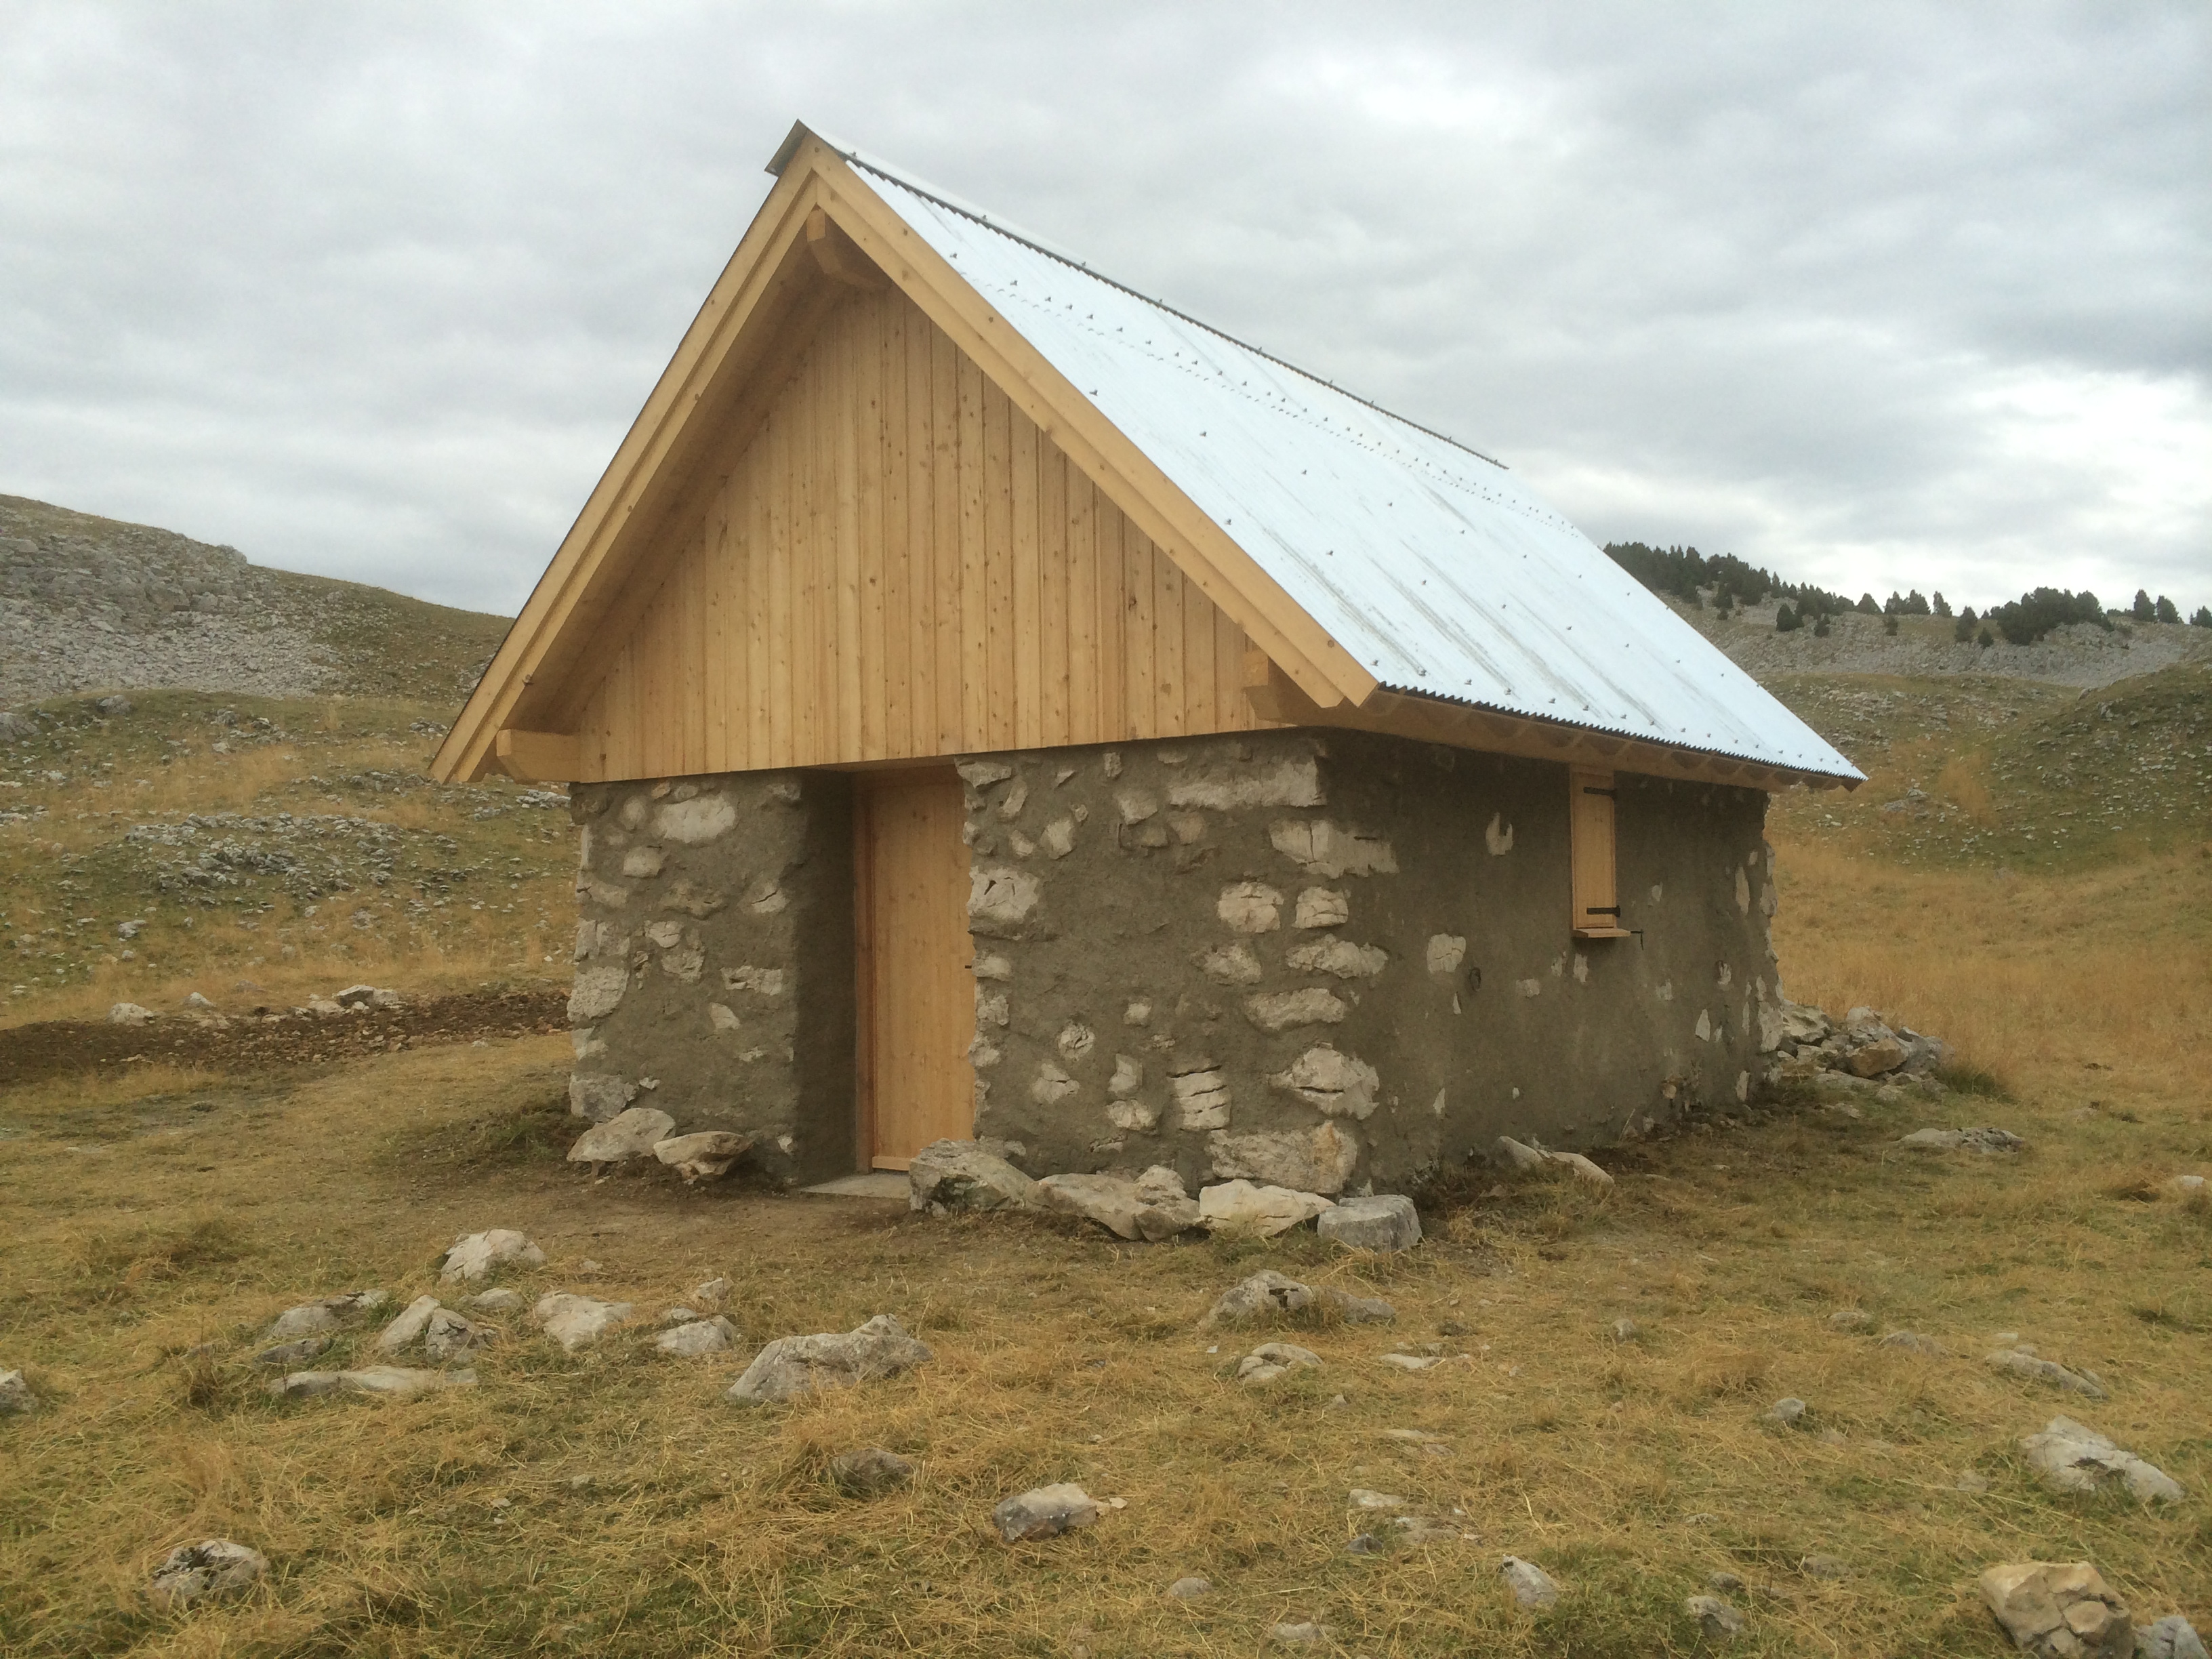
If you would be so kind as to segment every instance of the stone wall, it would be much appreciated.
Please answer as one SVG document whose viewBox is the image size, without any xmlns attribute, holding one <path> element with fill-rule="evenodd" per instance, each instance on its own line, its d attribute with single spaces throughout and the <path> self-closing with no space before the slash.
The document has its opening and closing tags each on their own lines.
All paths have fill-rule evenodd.
<svg viewBox="0 0 2212 1659">
<path fill-rule="evenodd" d="M 1509 1134 L 1570 1150 L 1637 1136 L 1698 1100 L 1743 1099 L 1779 1035 L 1780 993 L 1767 937 L 1773 901 L 1760 792 L 1620 775 L 1617 804 L 1619 893 L 1629 939 L 1577 942 L 1569 933 L 1568 795 L 1565 768 L 1350 732 L 1291 732 L 965 758 L 975 957 L 976 1133 L 1019 1143 L 1034 1174 L 1174 1165 L 1188 1183 L 1237 1176 L 1322 1192 L 1401 1188 Z M 844 774 L 800 771 L 579 787 L 571 807 L 582 827 L 572 1097 L 578 1115 L 599 1120 L 640 1101 L 671 1113 L 678 1127 L 752 1133 L 757 1165 L 777 1179 L 823 1179 L 855 1168 L 853 792 Z"/>
<path fill-rule="evenodd" d="M 1773 901 L 1760 792 L 1621 775 L 1617 808 L 1620 902 L 1630 939 L 1577 942 L 1569 933 L 1568 792 L 1564 768 L 1355 733 L 1300 732 L 969 758 L 966 763 L 976 957 L 978 1133 L 1020 1143 L 1036 1172 L 1173 1164 L 1188 1182 L 1237 1176 L 1322 1192 L 1403 1186 L 1509 1133 L 1569 1150 L 1641 1134 L 1697 1098 L 1742 1099 L 1759 1071 L 1760 1009 L 1781 1000 L 1767 933 Z"/>
<path fill-rule="evenodd" d="M 756 1136 L 751 1163 L 775 1177 L 813 1180 L 848 1172 L 854 1165 L 854 1024 L 855 1014 L 850 780 L 839 773 L 789 772 L 578 787 L 570 808 L 580 827 L 575 981 L 569 1008 L 576 1060 L 569 1086 L 573 1112 L 597 1121 L 641 1102 L 671 1113 L 679 1133 L 720 1127 Z"/>
</svg>

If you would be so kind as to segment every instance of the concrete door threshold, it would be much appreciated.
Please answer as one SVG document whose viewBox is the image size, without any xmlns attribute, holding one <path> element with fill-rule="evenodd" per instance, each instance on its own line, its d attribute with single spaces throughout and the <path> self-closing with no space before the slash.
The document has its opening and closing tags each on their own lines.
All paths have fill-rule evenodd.
<svg viewBox="0 0 2212 1659">
<path fill-rule="evenodd" d="M 800 1189 L 805 1193 L 833 1196 L 903 1200 L 908 1196 L 910 1187 L 908 1176 L 902 1171 L 872 1171 L 854 1174 Z"/>
</svg>

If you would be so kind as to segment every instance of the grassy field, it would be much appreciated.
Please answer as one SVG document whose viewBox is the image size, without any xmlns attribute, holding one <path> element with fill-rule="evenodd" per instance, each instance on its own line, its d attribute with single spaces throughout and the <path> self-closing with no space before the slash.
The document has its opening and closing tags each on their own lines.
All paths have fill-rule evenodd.
<svg viewBox="0 0 2212 1659">
<path fill-rule="evenodd" d="M 92 697 L 39 705 L 39 735 L 0 749 L 0 1021 L 101 1017 L 118 1000 L 168 1012 L 195 991 L 222 1008 L 288 1005 L 364 980 L 426 991 L 564 973 L 573 919 L 570 833 L 563 797 L 497 781 L 461 788 L 432 786 L 422 769 L 451 710 L 441 705 L 361 698 L 288 702 L 177 692 L 131 693 L 128 714 L 104 714 Z"/>
<path fill-rule="evenodd" d="M 1982 1565 L 2023 1557 L 2094 1559 L 2137 1613 L 2212 1614 L 2212 1422 L 2202 1403 L 2212 1339 L 2212 1207 L 2162 1194 L 2168 1176 L 2212 1169 L 2197 1036 L 2212 1021 L 2212 861 L 2185 850 L 2012 877 L 1874 860 L 1839 839 L 1782 839 L 1780 945 L 1793 993 L 1838 1007 L 1865 1000 L 1957 1040 L 2010 1094 L 1728 1122 L 1609 1158 L 1615 1190 L 1462 1182 L 1431 1195 L 1428 1244 L 1398 1260 L 1338 1254 L 1312 1237 L 1139 1248 L 1038 1218 L 926 1219 L 886 1205 L 586 1177 L 564 1166 L 563 1039 L 398 1054 L 310 1076 L 137 1075 L 125 1086 L 60 1081 L 0 1095 L 0 1364 L 27 1365 L 43 1409 L 0 1427 L 0 1649 L 12 1655 L 1255 1654 L 1278 1621 L 1320 1620 L 1341 1654 L 1658 1655 L 1710 1650 L 1679 1605 L 1717 1571 L 1745 1579 L 1743 1655 L 1989 1654 L 2010 1650 L 1972 1590 Z M 408 1404 L 267 1401 L 246 1358 L 275 1312 L 311 1295 L 378 1284 L 402 1300 L 430 1287 L 435 1254 L 459 1231 L 524 1228 L 550 1259 L 517 1283 L 635 1301 L 639 1324 L 572 1357 L 516 1322 L 471 1389 Z M 742 1359 L 669 1360 L 649 1347 L 652 1319 L 719 1273 L 750 1343 L 894 1312 L 937 1351 L 918 1372 L 792 1408 L 745 1410 L 720 1399 Z M 1395 1324 L 1293 1326 L 1325 1365 L 1259 1390 L 1231 1381 L 1234 1360 L 1268 1334 L 1199 1331 L 1212 1296 L 1262 1264 L 1388 1296 Z M 2063 1412 L 2165 1468 L 2192 1492 L 2171 1513 L 2047 1493 L 2029 1477 L 2016 1442 Z M 179 1616 L 152 1613 L 138 1587 L 174 1544 L 217 1534 L 265 1550 L 272 1577 L 245 1601 Z M 988 1528 L 1000 1496 L 1061 1479 L 1127 1502 L 1086 1533 L 1009 1549 Z M 2113 1397 L 2094 1405 L 1996 1374 L 1978 1362 L 2002 1332 L 2102 1376 Z M 1376 1519 L 1346 1507 L 1351 1487 L 1386 1490 L 1462 1535 L 1361 1556 L 1344 1546 Z M 836 1451 L 875 1443 L 921 1464 L 913 1490 L 869 1502 L 840 1498 L 824 1475 Z M 1923 1123 L 1996 1121 L 2029 1138 L 2019 1158 L 1902 1156 L 1894 1137 Z M 1551 1614 L 1518 1613 L 1496 1571 L 1504 1553 L 1538 1560 L 1567 1590 Z M 1465 1361 L 1404 1376 L 1379 1355 L 1429 1344 Z M 1930 1360 L 1877 1344 L 1898 1327 L 1935 1336 L 1953 1357 Z M 1809 1428 L 1784 1431 L 1759 1414 L 1783 1394 L 1810 1402 Z M 1194 1603 L 1163 1595 L 1186 1573 L 1217 1587 Z M 1873 1316 L 1869 1335 L 1829 1327 L 1847 1309 Z"/>
</svg>

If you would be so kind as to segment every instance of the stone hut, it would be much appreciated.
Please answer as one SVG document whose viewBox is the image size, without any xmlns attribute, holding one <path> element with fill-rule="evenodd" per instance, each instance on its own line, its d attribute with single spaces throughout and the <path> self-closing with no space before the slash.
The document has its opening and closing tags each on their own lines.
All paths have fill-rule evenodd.
<svg viewBox="0 0 2212 1659">
<path fill-rule="evenodd" d="M 568 781 L 580 831 L 572 1103 L 594 1120 L 647 1098 L 683 1127 L 745 1130 L 769 1174 L 799 1182 L 895 1168 L 937 1138 L 1009 1140 L 1033 1174 L 1174 1165 L 1188 1181 L 1240 1176 L 1323 1193 L 1401 1186 L 1507 1133 L 1570 1150 L 1638 1134 L 1694 1101 L 1746 1098 L 1784 1007 L 1768 936 L 1776 888 L 1761 828 L 1768 791 L 1858 782 L 1852 767 L 1496 463 L 1094 274 L 1077 260 L 890 167 L 797 126 L 769 167 L 777 182 L 434 763 L 438 777 Z"/>
</svg>

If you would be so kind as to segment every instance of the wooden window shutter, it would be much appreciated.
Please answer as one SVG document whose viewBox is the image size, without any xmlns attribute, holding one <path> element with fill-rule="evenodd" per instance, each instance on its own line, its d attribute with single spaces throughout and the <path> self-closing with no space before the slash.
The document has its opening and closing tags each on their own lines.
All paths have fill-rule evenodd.
<svg viewBox="0 0 2212 1659">
<path fill-rule="evenodd" d="M 1610 771 L 1569 767 L 1572 931 L 1577 938 L 1624 938 L 1616 881 L 1614 774 Z"/>
</svg>

